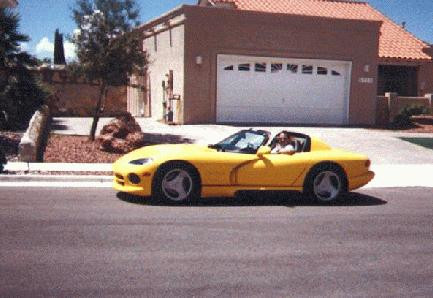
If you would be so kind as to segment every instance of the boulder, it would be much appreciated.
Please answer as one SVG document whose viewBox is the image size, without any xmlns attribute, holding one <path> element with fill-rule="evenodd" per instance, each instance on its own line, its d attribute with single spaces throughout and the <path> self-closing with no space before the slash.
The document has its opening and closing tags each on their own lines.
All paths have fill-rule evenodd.
<svg viewBox="0 0 433 298">
<path fill-rule="evenodd" d="M 139 125 L 134 118 L 130 113 L 126 113 L 116 117 L 101 129 L 100 133 L 97 139 L 100 145 L 100 150 L 108 152 L 117 153 L 126 153 L 138 148 L 144 145 L 144 141 L 143 134 Z"/>
</svg>

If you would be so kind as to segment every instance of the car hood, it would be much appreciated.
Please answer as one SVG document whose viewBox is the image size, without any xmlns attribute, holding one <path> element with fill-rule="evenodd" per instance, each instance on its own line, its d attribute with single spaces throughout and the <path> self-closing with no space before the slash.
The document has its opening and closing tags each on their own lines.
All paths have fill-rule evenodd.
<svg viewBox="0 0 433 298">
<path fill-rule="evenodd" d="M 151 158 L 155 159 L 162 158 L 167 159 L 168 157 L 173 158 L 182 157 L 186 157 L 192 155 L 197 155 L 197 153 L 215 152 L 217 150 L 212 149 L 205 145 L 189 144 L 167 144 L 163 145 L 159 145 L 147 146 L 135 150 L 125 155 L 118 160 L 120 162 L 126 162 L 137 159 L 144 158 Z"/>
</svg>

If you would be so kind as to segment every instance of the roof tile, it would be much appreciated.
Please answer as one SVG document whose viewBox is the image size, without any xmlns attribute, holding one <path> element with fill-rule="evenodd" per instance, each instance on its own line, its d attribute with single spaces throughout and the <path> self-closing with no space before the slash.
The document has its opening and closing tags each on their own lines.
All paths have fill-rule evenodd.
<svg viewBox="0 0 433 298">
<path fill-rule="evenodd" d="M 348 0 L 344 1 L 340 0 L 214 0 L 214 2 L 229 2 L 234 4 L 236 8 L 241 10 L 258 11 L 272 13 L 283 13 L 310 16 L 315 16 L 344 19 L 371 20 L 382 21 L 381 34 L 379 44 L 379 58 L 393 58 L 409 60 L 429 60 L 433 59 L 422 50 L 428 47 L 428 44 L 422 41 L 365 2 L 352 1 Z"/>
</svg>

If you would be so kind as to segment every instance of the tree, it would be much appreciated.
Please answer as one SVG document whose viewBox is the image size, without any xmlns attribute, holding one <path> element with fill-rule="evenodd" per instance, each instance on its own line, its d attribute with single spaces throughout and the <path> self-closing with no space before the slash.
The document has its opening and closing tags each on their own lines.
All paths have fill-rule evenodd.
<svg viewBox="0 0 433 298">
<path fill-rule="evenodd" d="M 99 85 L 99 95 L 95 107 L 92 126 L 90 132 L 89 137 L 90 141 L 95 139 L 96 128 L 99 120 L 101 105 L 105 98 L 108 86 L 115 86 L 127 84 L 128 75 L 142 70 L 147 63 L 147 59 L 141 47 L 141 39 L 138 30 L 134 30 L 134 26 L 138 25 L 137 21 L 139 13 L 135 0 L 76 0 L 76 3 L 72 10 L 74 20 L 80 32 L 72 38 L 72 42 L 76 45 L 77 56 L 79 63 L 74 67 L 78 67 L 78 71 L 82 74 L 90 81 L 96 81 Z"/>
<path fill-rule="evenodd" d="M 63 34 L 61 34 L 59 33 L 59 29 L 56 29 L 55 34 L 54 53 L 54 64 L 57 65 L 66 65 L 66 63 L 64 51 L 63 38 Z"/>
<path fill-rule="evenodd" d="M 21 50 L 20 44 L 30 40 L 27 36 L 18 32 L 19 18 L 11 9 L 2 8 L 0 11 L 0 126 L 9 129 L 23 128 L 27 123 L 32 115 L 43 103 L 46 94 L 35 79 L 31 71 L 31 67 L 35 66 L 37 62 L 35 58 Z"/>
</svg>

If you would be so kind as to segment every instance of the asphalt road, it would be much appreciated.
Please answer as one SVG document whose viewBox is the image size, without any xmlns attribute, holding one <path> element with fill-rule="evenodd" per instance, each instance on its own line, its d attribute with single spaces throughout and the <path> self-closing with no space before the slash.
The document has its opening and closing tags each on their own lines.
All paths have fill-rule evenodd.
<svg viewBox="0 0 433 298">
<path fill-rule="evenodd" d="M 370 189 L 348 196 L 347 202 L 329 206 L 310 205 L 295 196 L 288 199 L 283 194 L 269 194 L 265 196 L 234 199 L 213 199 L 192 207 L 151 206 L 136 198 L 116 195 L 111 189 L 0 188 L 0 297 L 22 296 L 143 296 L 151 297 L 188 296 L 251 296 L 255 297 L 346 296 L 433 297 L 433 189 L 420 188 L 394 189 Z"/>
</svg>

